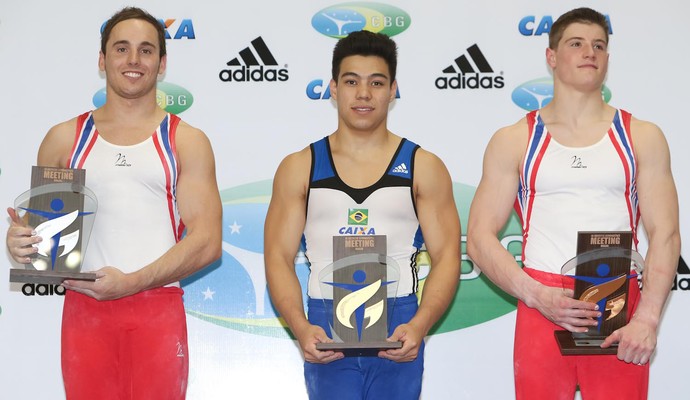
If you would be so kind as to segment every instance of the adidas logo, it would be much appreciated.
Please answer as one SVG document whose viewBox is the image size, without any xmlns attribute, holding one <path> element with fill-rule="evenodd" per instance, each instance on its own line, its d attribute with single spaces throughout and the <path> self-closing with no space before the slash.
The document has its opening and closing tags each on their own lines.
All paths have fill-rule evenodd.
<svg viewBox="0 0 690 400">
<path fill-rule="evenodd" d="M 239 56 L 226 63 L 229 69 L 220 70 L 219 77 L 222 82 L 274 82 L 279 81 L 283 82 L 289 79 L 287 68 L 276 68 L 278 63 L 261 36 L 257 38 L 251 41 L 251 45 L 240 51 Z"/>
<path fill-rule="evenodd" d="M 392 171 L 392 173 L 398 173 L 405 174 L 409 174 L 409 172 L 405 163 L 401 163 L 401 164 L 395 167 Z"/>
<path fill-rule="evenodd" d="M 690 277 L 683 278 L 679 279 L 680 274 L 685 276 L 690 275 L 690 269 L 681 256 L 679 259 L 676 276 L 674 279 L 673 285 L 671 290 L 676 291 L 676 290 L 685 291 L 690 291 Z"/>
<path fill-rule="evenodd" d="M 503 76 L 496 76 L 493 69 L 476 43 L 466 49 L 467 53 L 460 56 L 455 59 L 453 64 L 442 70 L 443 74 L 452 74 L 452 77 L 445 76 L 441 76 L 436 79 L 435 84 L 438 89 L 499 89 L 504 87 L 505 85 Z"/>
</svg>

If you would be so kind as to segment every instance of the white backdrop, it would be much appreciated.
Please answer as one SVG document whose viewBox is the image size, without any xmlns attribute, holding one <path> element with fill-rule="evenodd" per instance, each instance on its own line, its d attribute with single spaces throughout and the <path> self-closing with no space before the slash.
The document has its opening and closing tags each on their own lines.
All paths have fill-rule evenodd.
<svg viewBox="0 0 690 400">
<path fill-rule="evenodd" d="M 179 106 L 181 118 L 207 132 L 215 151 L 219 186 L 224 202 L 224 259 L 184 283 L 190 338 L 190 399 L 271 398 L 305 399 L 301 356 L 294 342 L 280 326 L 266 295 L 262 258 L 262 227 L 273 174 L 282 157 L 335 130 L 337 113 L 331 101 L 322 98 L 330 75 L 330 58 L 335 39 L 328 37 L 324 14 L 355 23 L 366 16 L 370 28 L 394 34 L 399 47 L 399 99 L 392 105 L 389 128 L 442 157 L 452 174 L 460 216 L 465 224 L 471 195 L 480 178 L 482 152 L 493 131 L 522 117 L 529 100 L 549 99 L 549 72 L 544 60 L 549 22 L 569 9 L 586 4 L 610 16 L 612 28 L 607 98 L 612 105 L 630 110 L 636 117 L 657 123 L 667 135 L 680 200 L 682 237 L 688 239 L 690 194 L 687 176 L 690 160 L 686 155 L 690 143 L 683 124 L 690 85 L 687 73 L 688 6 L 679 0 L 661 0 L 651 4 L 642 0 L 572 1 L 395 1 L 361 4 L 321 0 L 230 2 L 169 0 L 137 2 L 168 25 L 168 71 L 159 88 L 170 106 Z M 53 125 L 97 106 L 105 84 L 98 72 L 99 29 L 105 20 L 126 3 L 108 0 L 102 2 L 29 0 L 0 2 L 0 112 L 4 123 L 0 151 L 0 205 L 11 206 L 15 197 L 29 186 L 29 171 L 44 133 Z M 469 260 L 464 261 L 461 288 L 447 318 L 428 339 L 423 399 L 512 399 L 512 336 L 515 308 L 492 291 Z M 62 299 L 53 288 L 12 286 L 0 283 L 0 397 L 11 399 L 64 399 L 59 362 L 59 330 Z M 679 289 L 673 292 L 665 312 L 651 374 L 650 395 L 652 399 L 687 398 L 683 374 L 690 351 L 686 343 L 690 297 L 690 270 L 679 270 Z M 478 69 L 467 49 L 476 44 L 492 68 L 476 76 L 493 88 L 438 89 L 438 80 L 474 76 L 460 73 L 454 59 L 464 56 Z M 238 71 L 247 63 L 239 55 L 247 47 L 256 55 L 256 38 L 261 37 L 278 64 L 262 59 L 248 71 L 264 70 L 264 81 L 225 82 L 220 79 L 222 70 Z M 0 282 L 8 282 L 9 257 L 3 257 Z M 518 233 L 513 225 L 503 236 L 507 244 Z M 302 258 L 297 258 L 301 278 L 306 274 Z M 0 218 L 0 231 L 5 232 L 9 220 Z M 519 255 L 519 241 L 508 248 Z M 226 65 L 235 58 L 241 66 Z M 284 80 L 268 81 L 273 74 Z"/>
</svg>

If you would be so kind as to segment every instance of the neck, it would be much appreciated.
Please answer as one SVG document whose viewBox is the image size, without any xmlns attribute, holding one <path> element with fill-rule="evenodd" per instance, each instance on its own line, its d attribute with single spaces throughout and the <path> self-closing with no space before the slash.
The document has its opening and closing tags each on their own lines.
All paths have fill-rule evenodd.
<svg viewBox="0 0 690 400">
<path fill-rule="evenodd" d="M 117 96 L 107 97 L 104 105 L 99 110 L 101 114 L 109 119 L 113 119 L 125 121 L 133 121 L 147 119 L 160 114 L 161 116 L 165 113 L 158 105 L 155 99 L 155 91 L 153 94 L 133 99 L 128 99 Z"/>
<path fill-rule="evenodd" d="M 355 149 L 360 148 L 367 149 L 379 146 L 385 145 L 394 135 L 388 130 L 384 124 L 373 130 L 359 130 L 339 124 L 338 129 L 333 133 L 332 138 L 336 140 L 339 145 Z"/>
<path fill-rule="evenodd" d="M 552 101 L 539 112 L 544 119 L 557 120 L 565 123 L 570 122 L 575 123 L 588 120 L 599 119 L 608 114 L 612 108 L 604 102 L 600 90 L 586 92 L 582 92 L 570 90 L 566 93 L 562 90 L 554 87 L 554 96 Z"/>
</svg>

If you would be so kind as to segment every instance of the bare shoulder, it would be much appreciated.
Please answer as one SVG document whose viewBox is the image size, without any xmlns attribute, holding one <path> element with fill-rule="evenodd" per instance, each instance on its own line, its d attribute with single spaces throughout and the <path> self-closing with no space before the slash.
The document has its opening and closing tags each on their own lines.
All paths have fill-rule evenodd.
<svg viewBox="0 0 690 400">
<path fill-rule="evenodd" d="M 285 157 L 281 162 L 278 167 L 273 180 L 273 187 L 270 210 L 276 209 L 281 210 L 292 207 L 296 207 L 301 210 L 307 197 L 311 167 L 311 151 L 309 146 L 297 152 L 292 153 Z"/>
<path fill-rule="evenodd" d="M 633 138 L 634 142 L 638 140 L 656 140 L 663 139 L 664 135 L 662 131 L 657 125 L 653 123 L 648 121 L 642 120 L 632 117 L 631 120 L 631 134 Z"/>
<path fill-rule="evenodd" d="M 183 120 L 180 120 L 176 133 L 176 140 L 185 144 L 191 145 L 198 144 L 209 143 L 209 139 L 203 131 L 187 123 Z"/>
<path fill-rule="evenodd" d="M 66 167 L 69 156 L 74 143 L 77 125 L 77 117 L 58 124 L 49 129 L 40 146 L 38 153 L 38 165 L 60 167 Z"/>
<path fill-rule="evenodd" d="M 655 157 L 668 153 L 668 145 L 663 132 L 656 124 L 648 121 L 637 119 L 633 117 L 631 120 L 631 134 L 636 156 L 644 158 L 648 155 Z"/>
<path fill-rule="evenodd" d="M 501 128 L 496 131 L 491 138 L 486 148 L 485 155 L 485 166 L 487 161 L 503 164 L 507 163 L 511 166 L 516 166 L 521 160 L 525 152 L 529 137 L 527 119 L 524 117 L 515 123 Z"/>
<path fill-rule="evenodd" d="M 312 157 L 311 150 L 309 145 L 301 150 L 287 155 L 281 162 L 276 172 L 275 180 L 280 182 L 285 181 L 293 182 L 297 180 L 302 181 L 308 181 L 311 169 Z"/>
<path fill-rule="evenodd" d="M 444 165 L 442 160 L 438 156 L 431 152 L 420 147 L 415 154 L 415 168 L 420 168 L 420 167 L 425 169 L 430 168 L 436 168 L 440 167 Z"/>
<path fill-rule="evenodd" d="M 432 152 L 419 148 L 415 154 L 414 167 L 413 190 L 417 199 L 425 194 L 437 194 L 442 190 L 451 188 L 451 179 L 449 171 L 442 160 Z"/>
<path fill-rule="evenodd" d="M 524 146 L 526 146 L 528 139 L 528 128 L 527 119 L 524 117 L 512 125 L 505 126 L 497 130 L 493 135 L 490 141 L 489 145 L 493 145 L 502 148 L 517 148 L 520 150 L 524 150 Z"/>
</svg>

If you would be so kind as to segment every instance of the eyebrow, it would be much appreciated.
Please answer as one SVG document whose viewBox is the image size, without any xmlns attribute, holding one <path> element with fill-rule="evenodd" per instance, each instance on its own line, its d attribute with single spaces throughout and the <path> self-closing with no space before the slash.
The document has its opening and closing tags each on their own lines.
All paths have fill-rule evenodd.
<svg viewBox="0 0 690 400">
<path fill-rule="evenodd" d="M 115 47 L 115 46 L 124 44 L 125 45 L 131 45 L 131 43 L 127 40 L 121 40 L 114 42 L 112 46 Z M 156 48 L 156 45 L 150 42 L 146 41 L 145 41 L 141 43 L 140 47 L 144 47 L 148 46 Z"/>
<path fill-rule="evenodd" d="M 343 79 L 341 78 L 352 77 L 361 78 L 363 77 L 354 72 L 345 72 L 341 74 L 340 78 Z M 374 73 L 370 75 L 369 74 L 368 78 L 380 78 L 388 80 L 389 79 L 387 75 L 383 73 Z"/>
<path fill-rule="evenodd" d="M 575 37 L 571 37 L 564 40 L 566 42 L 568 42 L 572 40 L 585 40 L 585 38 L 576 36 Z M 598 43 L 602 43 L 607 44 L 607 41 L 604 39 L 594 39 L 593 42 Z"/>
</svg>

